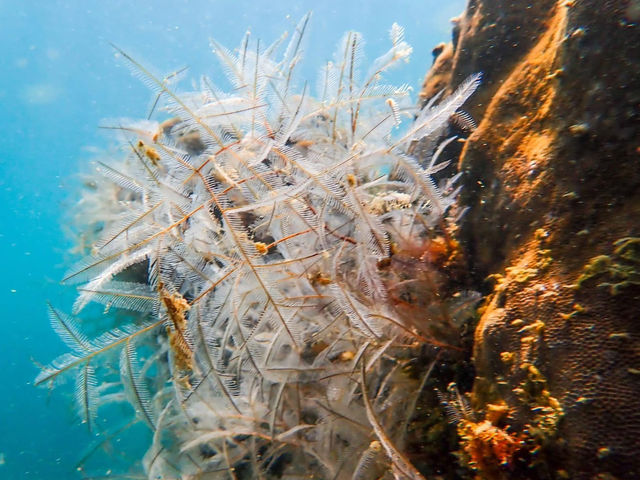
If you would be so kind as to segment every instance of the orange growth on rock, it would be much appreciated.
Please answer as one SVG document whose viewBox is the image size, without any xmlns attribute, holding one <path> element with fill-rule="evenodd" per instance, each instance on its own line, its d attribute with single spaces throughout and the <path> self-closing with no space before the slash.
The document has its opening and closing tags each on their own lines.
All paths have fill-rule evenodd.
<svg viewBox="0 0 640 480">
<path fill-rule="evenodd" d="M 516 454 L 523 448 L 522 439 L 501 428 L 497 427 L 487 420 L 477 423 L 465 420 L 458 426 L 464 451 L 469 457 L 469 465 L 492 478 L 496 475 L 491 473 L 497 471 L 502 468 L 510 466 Z"/>
</svg>

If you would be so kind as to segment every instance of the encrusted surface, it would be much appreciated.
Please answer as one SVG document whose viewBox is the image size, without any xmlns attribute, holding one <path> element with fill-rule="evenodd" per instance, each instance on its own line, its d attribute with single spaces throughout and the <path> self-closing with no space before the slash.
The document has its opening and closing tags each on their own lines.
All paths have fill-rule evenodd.
<svg viewBox="0 0 640 480">
<path fill-rule="evenodd" d="M 474 358 L 477 375 L 473 393 L 473 407 L 480 412 L 499 401 L 506 401 L 510 414 L 501 423 L 512 433 L 529 433 L 540 410 L 519 398 L 518 389 L 533 365 L 545 381 L 550 397 L 559 400 L 562 413 L 557 432 L 539 438 L 538 459 L 548 458 L 544 466 L 530 464 L 523 478 L 591 478 L 609 475 L 619 478 L 640 477 L 640 418 L 638 407 L 640 395 L 640 326 L 637 319 L 640 302 L 634 239 L 640 231 L 640 133 L 639 116 L 640 40 L 638 2 L 561 1 L 513 2 L 470 1 L 466 13 L 455 22 L 454 42 L 442 49 L 424 83 L 425 98 L 443 88 L 449 90 L 470 72 L 484 71 L 484 86 L 467 108 L 480 123 L 463 148 L 459 167 L 465 172 L 462 202 L 470 206 L 459 236 L 469 256 L 469 268 L 479 288 L 488 288 L 485 278 L 493 274 L 494 288 L 487 299 L 475 336 Z M 495 471 L 478 471 L 487 478 L 515 478 L 518 465 L 505 465 Z M 628 247 L 621 255 L 620 244 Z"/>
</svg>

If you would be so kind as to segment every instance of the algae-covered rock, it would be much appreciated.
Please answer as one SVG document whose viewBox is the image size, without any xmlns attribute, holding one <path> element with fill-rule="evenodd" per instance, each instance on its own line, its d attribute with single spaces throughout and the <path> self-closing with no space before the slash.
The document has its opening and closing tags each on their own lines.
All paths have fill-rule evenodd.
<svg viewBox="0 0 640 480">
<path fill-rule="evenodd" d="M 476 374 L 471 404 L 480 413 L 489 405 L 505 401 L 510 413 L 500 424 L 512 434 L 526 437 L 532 453 L 527 470 L 508 464 L 490 472 L 477 469 L 486 478 L 549 478 L 640 477 L 640 321 L 640 291 L 635 239 L 640 233 L 640 3 L 636 1 L 563 1 L 515 2 L 470 0 L 466 12 L 455 21 L 453 43 L 438 47 L 436 59 L 424 82 L 423 95 L 426 99 L 441 89 L 450 91 L 472 72 L 484 72 L 483 87 L 466 107 L 479 124 L 462 149 L 459 167 L 464 173 L 462 203 L 470 207 L 461 227 L 459 239 L 467 253 L 469 271 L 478 290 L 489 290 L 488 276 L 499 280 L 488 295 L 475 334 L 474 359 Z M 539 373 L 543 405 L 536 406 L 536 399 L 523 400 L 522 386 L 531 376 L 531 366 Z M 539 428 L 541 407 L 553 409 L 550 429 Z M 554 411 L 550 398 L 559 403 Z"/>
</svg>

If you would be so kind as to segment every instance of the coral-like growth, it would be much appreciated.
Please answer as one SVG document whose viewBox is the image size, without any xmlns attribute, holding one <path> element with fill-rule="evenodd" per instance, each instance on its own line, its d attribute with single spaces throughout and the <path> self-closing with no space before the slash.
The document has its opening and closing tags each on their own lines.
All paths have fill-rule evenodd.
<svg viewBox="0 0 640 480">
<path fill-rule="evenodd" d="M 162 79 L 122 51 L 117 51 L 156 94 L 170 118 L 164 122 L 146 121 L 118 126 L 128 154 L 99 165 L 83 210 L 92 254 L 67 275 L 66 281 L 84 281 L 74 308 L 76 314 L 92 301 L 137 314 L 92 340 L 82 333 L 75 320 L 52 309 L 55 327 L 72 350 L 45 368 L 36 381 L 42 385 L 78 371 L 78 399 L 89 426 L 105 403 L 114 399 L 121 387 L 137 415 L 154 433 L 143 465 L 149 478 L 388 478 L 423 478 L 403 450 L 406 428 L 415 410 L 419 381 L 409 377 L 406 367 L 423 344 L 447 349 L 473 295 L 444 293 L 436 269 L 454 256 L 458 245 L 446 236 L 444 217 L 456 197 L 455 176 L 437 185 L 431 176 L 443 169 L 438 142 L 448 121 L 477 87 L 478 76 L 470 77 L 449 99 L 432 101 L 419 111 L 411 106 L 408 86 L 395 87 L 382 84 L 383 73 L 411 54 L 400 26 L 391 27 L 391 48 L 366 70 L 361 70 L 361 35 L 351 32 L 342 39 L 334 59 L 322 69 L 315 99 L 306 84 L 295 94 L 294 72 L 301 57 L 301 43 L 309 18 L 302 19 L 279 60 L 275 56 L 284 37 L 267 48 L 246 36 L 236 52 L 212 44 L 233 89 L 227 94 L 204 78 L 199 92 L 178 94 Z M 406 117 L 415 119 L 409 127 L 398 127 Z M 106 330 L 114 322 L 101 319 Z M 412 278 L 402 274 L 408 264 Z M 408 153 L 420 150 L 420 159 Z"/>
</svg>

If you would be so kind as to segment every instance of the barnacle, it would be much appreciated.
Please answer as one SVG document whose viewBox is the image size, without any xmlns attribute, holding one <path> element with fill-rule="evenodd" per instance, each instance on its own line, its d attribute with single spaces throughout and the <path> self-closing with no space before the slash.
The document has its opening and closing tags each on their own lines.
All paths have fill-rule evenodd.
<svg viewBox="0 0 640 480">
<path fill-rule="evenodd" d="M 449 120 L 476 88 L 480 79 L 473 75 L 450 97 L 417 109 L 410 103 L 408 86 L 395 87 L 383 84 L 383 73 L 412 52 L 398 24 L 391 27 L 391 48 L 361 72 L 361 35 L 350 31 L 342 40 L 334 60 L 323 67 L 315 99 L 306 85 L 295 94 L 294 74 L 301 57 L 301 44 L 309 17 L 305 16 L 295 30 L 281 58 L 276 57 L 284 36 L 267 48 L 246 36 L 236 52 L 211 42 L 232 88 L 228 94 L 204 77 L 199 91 L 178 93 L 162 78 L 116 47 L 119 54 L 156 94 L 156 104 L 171 118 L 162 122 L 149 120 L 117 127 L 127 155 L 98 165 L 93 188 L 82 198 L 85 238 L 91 240 L 90 256 L 71 270 L 65 280 L 84 282 L 73 310 L 77 315 L 91 302 L 104 303 L 128 313 L 116 328 L 99 316 L 94 322 L 106 330 L 96 338 L 87 337 L 75 319 L 51 308 L 54 327 L 72 350 L 44 368 L 35 383 L 49 384 L 71 372 L 81 371 L 77 396 L 90 427 L 106 401 L 96 382 L 123 390 L 136 415 L 154 434 L 143 464 L 148 478 L 291 478 L 312 474 L 317 478 L 377 478 L 386 471 L 422 478 L 401 448 L 420 390 L 405 368 L 421 344 L 448 348 L 470 304 L 478 299 L 473 293 L 440 292 L 443 281 L 435 267 L 450 264 L 459 250 L 456 241 L 443 237 L 443 219 L 456 197 L 455 177 L 437 185 L 432 176 L 444 167 L 438 142 Z M 415 118 L 407 128 L 396 128 L 405 117 Z M 421 159 L 410 155 L 420 143 Z"/>
</svg>

